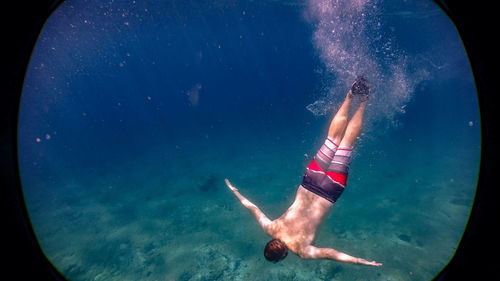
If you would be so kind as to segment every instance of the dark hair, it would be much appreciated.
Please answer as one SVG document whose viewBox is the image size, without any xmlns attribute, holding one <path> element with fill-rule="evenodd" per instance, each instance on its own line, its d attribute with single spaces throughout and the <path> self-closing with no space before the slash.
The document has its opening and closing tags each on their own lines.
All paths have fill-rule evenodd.
<svg viewBox="0 0 500 281">
<path fill-rule="evenodd" d="M 264 253 L 265 259 L 274 263 L 278 262 L 282 260 L 286 257 L 288 253 L 288 249 L 284 243 L 277 239 L 273 239 L 267 243 L 265 247 Z"/>
</svg>

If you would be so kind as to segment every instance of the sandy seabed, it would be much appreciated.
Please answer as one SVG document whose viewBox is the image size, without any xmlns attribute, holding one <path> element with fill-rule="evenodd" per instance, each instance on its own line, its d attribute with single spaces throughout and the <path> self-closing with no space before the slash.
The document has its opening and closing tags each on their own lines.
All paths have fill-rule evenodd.
<svg viewBox="0 0 500 281">
<path fill-rule="evenodd" d="M 457 159 L 455 151 L 447 149 L 431 162 L 419 152 L 405 154 L 393 146 L 391 151 L 364 144 L 360 146 L 352 162 L 347 189 L 334 207 L 317 234 L 316 246 L 331 247 L 355 256 L 384 263 L 380 268 L 355 265 L 326 260 L 303 260 L 293 254 L 278 264 L 268 263 L 263 256 L 263 248 L 269 237 L 261 231 L 253 217 L 225 187 L 223 178 L 228 177 L 240 191 L 272 218 L 280 216 L 292 202 L 304 168 L 317 148 L 300 141 L 273 140 L 264 144 L 248 145 L 243 153 L 236 153 L 238 145 L 199 150 L 195 160 L 188 156 L 175 158 L 176 165 L 170 165 L 161 157 L 123 162 L 115 166 L 115 172 L 88 174 L 84 177 L 67 177 L 59 179 L 53 187 L 42 187 L 27 198 L 32 221 L 43 250 L 56 267 L 71 280 L 429 280 L 439 272 L 452 256 L 465 226 L 474 194 L 479 148 Z M 409 147 L 418 149 L 419 143 L 414 141 Z M 186 155 L 182 150 L 177 155 Z"/>
</svg>

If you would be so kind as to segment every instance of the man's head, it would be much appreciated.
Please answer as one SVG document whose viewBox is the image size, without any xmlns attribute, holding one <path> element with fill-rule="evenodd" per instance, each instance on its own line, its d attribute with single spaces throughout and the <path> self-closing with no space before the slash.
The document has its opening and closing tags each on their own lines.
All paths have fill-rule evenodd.
<svg viewBox="0 0 500 281">
<path fill-rule="evenodd" d="M 272 262 L 274 263 L 278 262 L 282 260 L 286 257 L 288 253 L 288 249 L 285 244 L 280 241 L 277 239 L 273 239 L 267 243 L 264 251 L 264 255 L 267 260 Z"/>
</svg>

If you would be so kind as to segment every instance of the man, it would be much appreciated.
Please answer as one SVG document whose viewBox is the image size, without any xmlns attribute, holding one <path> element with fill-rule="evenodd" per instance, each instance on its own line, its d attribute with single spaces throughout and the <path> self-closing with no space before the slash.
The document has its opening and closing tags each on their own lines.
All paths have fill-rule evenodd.
<svg viewBox="0 0 500 281">
<path fill-rule="evenodd" d="M 364 77 L 358 77 L 354 82 L 342 105 L 332 120 L 329 129 L 327 139 L 306 170 L 302 182 L 297 191 L 295 201 L 281 217 L 272 221 L 254 204 L 239 193 L 237 189 L 225 178 L 226 183 L 243 205 L 251 211 L 264 231 L 273 238 L 266 246 L 264 254 L 267 260 L 274 262 L 278 262 L 286 257 L 289 249 L 301 257 L 307 259 L 323 258 L 358 264 L 374 266 L 379 266 L 383 264 L 354 257 L 331 248 L 318 248 L 313 245 L 317 228 L 325 216 L 342 193 L 346 184 L 351 154 L 353 146 L 361 131 L 364 110 L 370 89 Z M 354 97 L 360 98 L 359 106 L 348 123 L 349 108 Z"/>
</svg>

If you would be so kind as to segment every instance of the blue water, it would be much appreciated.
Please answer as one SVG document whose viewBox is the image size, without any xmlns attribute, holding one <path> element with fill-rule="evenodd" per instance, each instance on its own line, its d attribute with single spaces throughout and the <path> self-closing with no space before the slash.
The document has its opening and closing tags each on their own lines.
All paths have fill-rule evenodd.
<svg viewBox="0 0 500 281">
<path fill-rule="evenodd" d="M 475 190 L 480 154 L 480 123 L 474 82 L 463 46 L 453 24 L 434 3 L 423 1 L 197 1 L 74 1 L 65 1 L 47 21 L 35 47 L 25 81 L 19 117 L 19 158 L 23 188 L 32 224 L 45 254 L 64 275 L 73 280 L 430 280 L 452 257 L 466 224 Z M 228 178 L 272 219 L 279 217 L 291 204 L 305 168 L 323 142 L 330 120 L 357 74 L 365 74 L 373 88 L 367 111 L 363 130 L 355 148 L 347 188 L 319 230 L 315 244 L 385 264 L 381 268 L 365 267 L 326 260 L 302 260 L 294 254 L 276 265 L 266 261 L 261 253 L 268 239 L 251 215 L 226 188 L 223 179 Z"/>
</svg>

